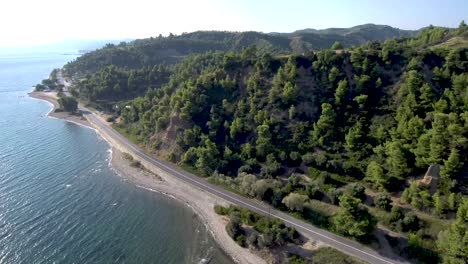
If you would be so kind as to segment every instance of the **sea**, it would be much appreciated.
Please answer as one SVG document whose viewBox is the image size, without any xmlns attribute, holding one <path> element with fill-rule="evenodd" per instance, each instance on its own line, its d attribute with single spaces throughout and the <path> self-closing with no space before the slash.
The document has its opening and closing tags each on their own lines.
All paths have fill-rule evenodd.
<svg viewBox="0 0 468 264">
<path fill-rule="evenodd" d="M 46 117 L 52 106 L 47 102 L 30 98 L 27 94 L 33 86 L 48 76 L 52 69 L 58 68 L 77 57 L 57 52 L 36 54 L 0 54 L 0 264 L 9 263 L 165 263 L 234 263 L 231 259 L 221 250 L 198 217 L 190 208 L 171 198 L 139 188 L 120 177 L 110 166 L 110 147 L 94 130 L 61 120 Z"/>
</svg>

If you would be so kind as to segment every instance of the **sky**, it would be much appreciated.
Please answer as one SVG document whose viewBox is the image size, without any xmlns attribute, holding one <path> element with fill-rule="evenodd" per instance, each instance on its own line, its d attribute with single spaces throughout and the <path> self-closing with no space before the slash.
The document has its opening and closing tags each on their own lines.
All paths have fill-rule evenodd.
<svg viewBox="0 0 468 264">
<path fill-rule="evenodd" d="M 300 29 L 309 28 L 322 29 L 332 27 L 348 27 L 366 23 L 385 24 L 403 29 L 418 29 L 432 24 L 438 26 L 457 27 L 462 19 L 468 22 L 468 0 L 390 0 L 386 1 L 374 0 L 320 0 L 169 0 L 165 1 L 157 0 L 2 0 L 0 4 L 0 47 L 10 47 L 40 45 L 69 40 L 93 39 L 102 40 L 142 38 L 172 33 L 177 34 L 199 30 L 257 31 L 266 32 L 290 32 Z"/>
</svg>

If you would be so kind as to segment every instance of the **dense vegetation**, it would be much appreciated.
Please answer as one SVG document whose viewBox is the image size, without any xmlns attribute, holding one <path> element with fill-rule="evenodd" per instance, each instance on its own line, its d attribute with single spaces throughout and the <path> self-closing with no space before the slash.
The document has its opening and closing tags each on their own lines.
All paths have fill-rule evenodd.
<svg viewBox="0 0 468 264">
<path fill-rule="evenodd" d="M 249 197 L 260 199 L 316 225 L 367 243 L 374 241 L 374 230 L 377 222 L 401 234 L 403 240 L 400 254 L 423 261 L 440 259 L 448 263 L 466 260 L 466 248 L 453 245 L 463 237 L 461 230 L 466 226 L 466 191 L 468 132 L 468 45 L 454 47 L 443 44 L 455 38 L 465 41 L 468 36 L 467 26 L 462 22 L 457 29 L 429 27 L 413 38 L 392 39 L 341 50 L 340 43 L 331 42 L 336 50 L 329 49 L 297 55 L 272 55 L 255 46 L 246 47 L 239 53 L 210 52 L 191 56 L 174 66 L 158 66 L 153 78 L 147 77 L 151 67 L 138 70 L 104 67 L 76 86 L 75 93 L 91 100 L 104 99 L 119 100 L 132 98 L 133 91 L 145 92 L 144 96 L 120 103 L 114 109 L 121 119 L 114 127 L 147 148 L 150 152 L 180 164 L 200 175 L 209 177 L 209 181 Z M 427 184 L 419 180 L 430 165 L 440 166 L 440 176 Z M 70 74 L 82 67 L 81 63 L 104 52 L 100 50 L 67 66 Z M 140 66 L 141 61 L 129 56 L 127 66 L 131 68 Z M 131 71 L 140 81 L 140 85 L 128 86 Z M 451 224 L 454 214 L 461 211 L 459 218 Z M 445 240 L 435 245 L 439 233 Z M 135 42 L 132 49 L 144 52 Z M 117 83 L 121 89 L 113 89 Z"/>
<path fill-rule="evenodd" d="M 270 54 L 291 53 L 299 54 L 311 50 L 325 49 L 330 47 L 335 41 L 339 41 L 347 47 L 360 45 L 372 40 L 384 40 L 388 38 L 413 35 L 415 31 L 407 31 L 380 25 L 367 24 L 347 29 L 332 29 L 317 31 L 306 30 L 283 34 L 274 33 L 268 34 L 257 32 L 232 32 L 210 31 L 199 31 L 191 33 L 187 33 L 177 36 L 171 34 L 167 37 L 160 36 L 146 39 L 138 40 L 128 43 L 123 42 L 117 45 L 109 44 L 99 50 L 85 54 L 63 68 L 69 76 L 83 76 L 88 73 L 93 73 L 107 66 L 125 67 L 135 69 L 163 63 L 170 64 L 178 62 L 187 55 L 195 53 L 203 53 L 208 51 L 239 52 L 245 47 L 255 44 L 261 52 Z"/>
<path fill-rule="evenodd" d="M 54 69 L 49 76 L 49 78 L 42 80 L 40 84 L 35 85 L 35 91 L 55 90 L 61 91 L 63 87 L 57 83 L 57 71 L 58 73 L 59 69 Z"/>
<path fill-rule="evenodd" d="M 167 67 L 162 65 L 151 67 L 146 67 L 135 70 L 129 70 L 112 66 L 108 66 L 101 69 L 92 75 L 88 75 L 85 79 L 75 82 L 74 88 L 71 92 L 76 96 L 80 96 L 88 101 L 98 103 L 102 108 L 111 109 L 115 106 L 114 103 L 119 101 L 131 99 L 145 93 L 148 88 L 160 86 L 167 83 L 169 75 L 172 71 Z"/>
<path fill-rule="evenodd" d="M 69 96 L 60 96 L 58 100 L 58 102 L 60 106 L 60 110 L 73 113 L 77 111 L 78 109 L 78 103 L 76 99 L 76 98 Z"/>
<path fill-rule="evenodd" d="M 364 263 L 337 250 L 329 247 L 322 247 L 314 251 L 311 259 L 305 259 L 298 256 L 293 256 L 289 257 L 289 263 L 294 264 L 344 264 L 342 263 L 349 264 L 362 264 Z"/>
<path fill-rule="evenodd" d="M 249 210 L 241 208 L 237 206 L 230 205 L 229 207 L 217 206 L 214 209 L 217 214 L 225 216 L 229 218 L 229 222 L 226 226 L 226 231 L 240 246 L 250 248 L 254 250 L 273 250 L 277 263 L 296 263 L 294 264 L 305 263 L 321 264 L 330 263 L 343 263 L 358 264 L 362 262 L 329 247 L 323 247 L 312 252 L 311 257 L 307 257 L 294 254 L 295 250 L 288 251 L 288 247 L 301 247 L 304 243 L 296 230 L 285 226 L 283 222 L 275 218 L 271 218 L 267 216 L 263 216 Z"/>
<path fill-rule="evenodd" d="M 229 222 L 226 226 L 227 233 L 240 245 L 245 247 L 260 248 L 264 248 L 281 246 L 290 243 L 300 244 L 299 235 L 296 230 L 285 226 L 283 222 L 277 219 L 259 215 L 246 209 L 231 205 L 231 206 L 227 208 L 220 206 L 215 206 L 215 211 L 220 215 L 224 215 L 229 216 Z M 246 226 L 250 227 L 248 230 Z"/>
</svg>

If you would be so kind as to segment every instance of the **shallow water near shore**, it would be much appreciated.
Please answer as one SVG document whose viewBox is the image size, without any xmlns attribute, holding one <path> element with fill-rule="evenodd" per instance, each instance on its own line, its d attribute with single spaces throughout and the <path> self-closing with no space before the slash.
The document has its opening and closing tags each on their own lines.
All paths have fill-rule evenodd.
<svg viewBox="0 0 468 264">
<path fill-rule="evenodd" d="M 233 263 L 230 259 L 220 250 L 203 224 L 191 209 L 168 197 L 138 188 L 117 175 L 109 166 L 109 145 L 92 130 L 64 121 L 45 117 L 51 106 L 46 102 L 29 98 L 27 93 L 35 83 L 46 77 L 53 68 L 61 66 L 74 57 L 54 54 L 23 57 L 19 56 L 0 57 L 0 263 L 199 263 L 205 258 L 213 263 Z"/>
</svg>

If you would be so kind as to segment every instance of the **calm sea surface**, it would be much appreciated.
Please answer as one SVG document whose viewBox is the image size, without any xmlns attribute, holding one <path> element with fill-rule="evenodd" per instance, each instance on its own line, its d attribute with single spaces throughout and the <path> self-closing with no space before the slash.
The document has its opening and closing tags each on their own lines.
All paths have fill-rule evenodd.
<svg viewBox="0 0 468 264">
<path fill-rule="evenodd" d="M 210 259 L 212 263 L 233 263 L 217 246 L 203 225 L 190 209 L 167 197 L 140 189 L 120 178 L 109 166 L 109 146 L 92 130 L 59 120 L 47 118 L 46 113 L 52 108 L 48 103 L 30 98 L 26 95 L 34 84 L 47 77 L 51 70 L 73 59 L 73 56 L 53 54 L 0 56 L 0 263 L 199 263 L 203 263 L 202 259 Z"/>
</svg>

